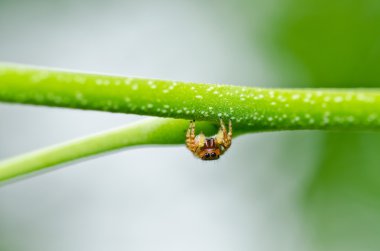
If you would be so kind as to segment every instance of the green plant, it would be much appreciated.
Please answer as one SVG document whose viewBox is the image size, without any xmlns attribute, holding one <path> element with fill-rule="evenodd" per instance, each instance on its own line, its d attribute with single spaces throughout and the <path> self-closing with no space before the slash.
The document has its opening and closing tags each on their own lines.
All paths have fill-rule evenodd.
<svg viewBox="0 0 380 251">
<path fill-rule="evenodd" d="M 0 64 L 0 101 L 5 102 L 95 110 L 124 113 L 130 113 L 170 118 L 148 120 L 136 124 L 61 144 L 0 162 L 0 181 L 69 161 L 88 156 L 129 146 L 152 144 L 180 144 L 184 142 L 184 133 L 188 125 L 188 120 L 193 119 L 206 122 L 198 124 L 200 129 L 209 134 L 216 131 L 218 117 L 232 119 L 235 135 L 252 132 L 283 130 L 303 130 L 308 129 L 331 130 L 380 130 L 380 89 L 268 89 L 209 84 L 200 84 L 137 78 L 110 76 L 65 71 L 9 64 Z"/>
</svg>

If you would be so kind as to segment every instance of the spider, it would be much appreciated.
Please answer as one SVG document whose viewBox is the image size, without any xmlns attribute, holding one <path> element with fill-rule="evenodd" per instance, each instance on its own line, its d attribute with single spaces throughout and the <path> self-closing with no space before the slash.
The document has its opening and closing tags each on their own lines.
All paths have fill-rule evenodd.
<svg viewBox="0 0 380 251">
<path fill-rule="evenodd" d="M 186 145 L 189 150 L 197 157 L 203 160 L 213 160 L 217 159 L 231 146 L 232 136 L 232 124 L 230 119 L 229 122 L 229 127 L 228 134 L 226 128 L 222 119 L 220 119 L 220 127 L 219 131 L 215 136 L 208 138 L 201 132 L 199 135 L 195 136 L 195 121 L 191 121 L 186 135 Z"/>
</svg>

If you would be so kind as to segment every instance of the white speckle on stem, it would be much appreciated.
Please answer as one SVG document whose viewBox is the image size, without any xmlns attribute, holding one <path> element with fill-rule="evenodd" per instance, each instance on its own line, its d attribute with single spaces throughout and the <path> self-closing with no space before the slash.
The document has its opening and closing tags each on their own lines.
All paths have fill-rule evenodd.
<svg viewBox="0 0 380 251">
<path fill-rule="evenodd" d="M 297 116 L 293 118 L 293 121 L 294 123 L 299 121 L 300 119 L 301 118 Z"/>
<path fill-rule="evenodd" d="M 133 78 L 129 78 L 127 79 L 123 82 L 127 85 L 129 85 L 133 80 Z"/>
<path fill-rule="evenodd" d="M 343 98 L 341 96 L 337 96 L 334 98 L 334 102 L 339 103 L 343 101 Z"/>
<path fill-rule="evenodd" d="M 83 98 L 83 94 L 80 92 L 76 92 L 76 96 L 75 94 L 76 99 L 81 100 Z"/>
<path fill-rule="evenodd" d="M 77 76 L 74 78 L 75 82 L 76 82 L 80 84 L 84 84 L 86 82 L 86 78 L 82 76 Z"/>
<path fill-rule="evenodd" d="M 373 99 L 375 98 L 365 94 L 359 94 L 357 97 L 358 100 L 361 101 L 369 103 L 374 102 L 375 99 Z"/>
<path fill-rule="evenodd" d="M 156 86 L 154 81 L 153 80 L 149 80 L 148 82 L 148 86 L 149 85 L 151 89 L 154 89 L 158 86 Z"/>
<path fill-rule="evenodd" d="M 378 115 L 373 113 L 374 114 L 370 114 L 368 117 L 368 121 L 371 122 L 375 120 L 377 120 L 375 119 L 379 116 Z"/>
<path fill-rule="evenodd" d="M 300 95 L 298 94 L 293 94 L 292 97 L 293 100 L 296 100 L 300 98 Z"/>
<path fill-rule="evenodd" d="M 324 101 L 327 102 L 328 102 L 332 99 L 331 98 L 330 96 L 326 96 L 325 98 L 324 96 Z"/>
</svg>

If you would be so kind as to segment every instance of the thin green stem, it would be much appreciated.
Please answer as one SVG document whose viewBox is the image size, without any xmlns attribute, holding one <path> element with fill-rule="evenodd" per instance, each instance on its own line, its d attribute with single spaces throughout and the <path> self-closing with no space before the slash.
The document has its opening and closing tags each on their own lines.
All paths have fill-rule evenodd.
<svg viewBox="0 0 380 251">
<path fill-rule="evenodd" d="M 26 174 L 59 164 L 102 153 L 126 147 L 141 145 L 183 144 L 185 140 L 185 134 L 186 130 L 189 125 L 189 121 L 178 119 L 170 119 L 157 118 L 153 119 L 148 119 L 123 127 L 100 133 L 71 141 L 12 158 L 0 162 L 0 182 L 11 178 Z M 217 130 L 217 125 L 209 122 L 201 122 L 197 123 L 197 131 L 201 130 L 207 134 L 214 134 Z"/>
<path fill-rule="evenodd" d="M 380 89 L 347 89 L 343 90 L 321 89 L 267 89 L 211 84 L 199 84 L 136 78 L 99 75 L 6 64 L 0 64 L 0 101 L 39 105 L 96 110 L 147 115 L 165 117 L 211 121 L 217 121 L 219 117 L 230 118 L 236 127 L 249 131 L 288 130 L 302 129 L 369 130 L 376 130 L 380 128 Z"/>
</svg>

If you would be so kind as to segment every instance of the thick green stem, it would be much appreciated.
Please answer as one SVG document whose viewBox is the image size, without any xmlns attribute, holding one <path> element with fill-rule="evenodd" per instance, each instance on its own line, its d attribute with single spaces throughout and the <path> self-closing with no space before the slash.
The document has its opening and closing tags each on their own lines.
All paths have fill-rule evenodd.
<svg viewBox="0 0 380 251">
<path fill-rule="evenodd" d="M 139 114 L 166 117 L 212 121 L 217 121 L 218 117 L 230 118 L 236 127 L 249 131 L 311 129 L 330 129 L 343 130 L 347 129 L 376 130 L 380 128 L 380 90 L 376 89 L 367 90 L 353 89 L 348 90 L 314 89 L 267 89 L 211 84 L 199 84 L 137 78 L 97 75 L 7 64 L 0 64 L 0 101 L 39 105 L 98 110 L 114 112 Z"/>
</svg>

